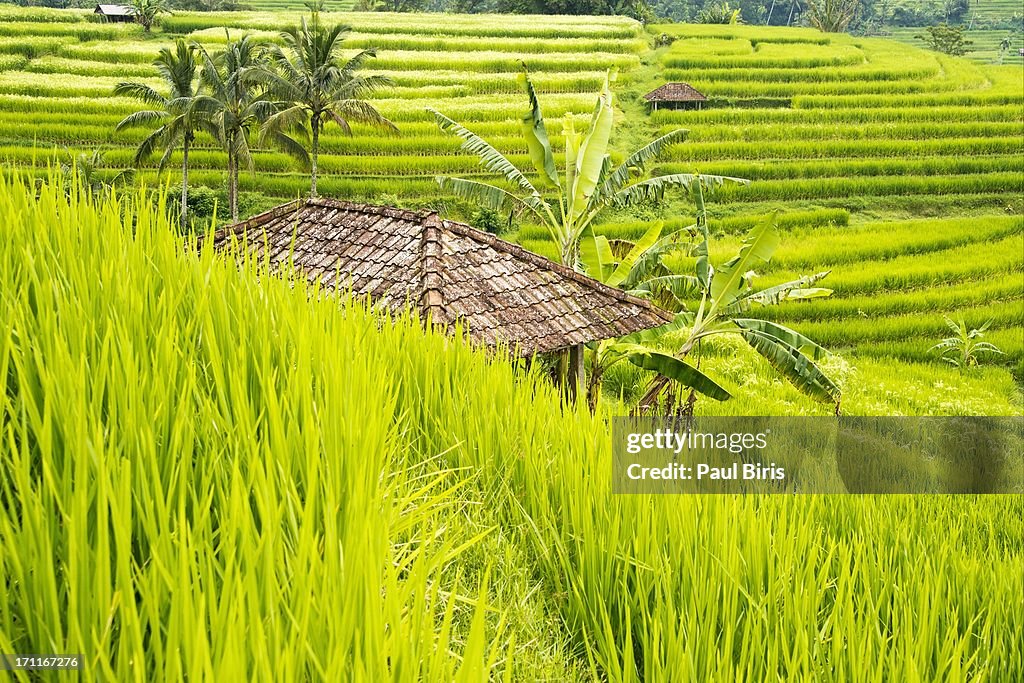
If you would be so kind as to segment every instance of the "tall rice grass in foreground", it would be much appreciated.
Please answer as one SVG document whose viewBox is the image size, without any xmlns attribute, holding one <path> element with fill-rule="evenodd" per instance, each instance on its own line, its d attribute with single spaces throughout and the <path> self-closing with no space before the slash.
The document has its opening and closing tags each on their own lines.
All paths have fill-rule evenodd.
<svg viewBox="0 0 1024 683">
<path fill-rule="evenodd" d="M 185 254 L 162 217 L 130 199 L 96 208 L 75 188 L 44 185 L 37 200 L 18 180 L 0 179 L 0 375 L 7 389 L 0 396 L 0 573 L 7 591 L 0 612 L 0 652 L 81 652 L 90 680 L 194 680 L 477 680 L 501 653 L 500 632 L 485 643 L 479 590 L 462 585 L 457 567 L 440 576 L 473 539 L 446 530 L 462 504 L 454 474 L 426 458 L 410 466 L 410 431 L 401 425 L 400 385 L 391 368 L 420 334 L 409 321 L 398 321 L 384 337 L 359 307 L 315 302 L 315 293 L 289 287 L 249 265 L 242 272 L 212 256 Z M 470 622 L 456 635 L 451 627 L 457 606 Z"/>
<path fill-rule="evenodd" d="M 561 410 L 551 387 L 455 340 L 423 332 L 410 320 L 377 321 L 354 304 L 321 297 L 301 283 L 293 288 L 252 263 L 236 264 L 184 248 L 164 220 L 131 197 L 97 208 L 72 188 L 70 199 L 52 180 L 35 193 L 20 180 L 0 177 L 0 443 L 0 651 L 81 652 L 92 680 L 481 680 L 740 681 L 1011 680 L 1024 669 L 1024 606 L 1020 590 L 1024 505 L 1019 497 L 617 497 L 610 494 L 610 439 L 602 417 Z"/>
</svg>

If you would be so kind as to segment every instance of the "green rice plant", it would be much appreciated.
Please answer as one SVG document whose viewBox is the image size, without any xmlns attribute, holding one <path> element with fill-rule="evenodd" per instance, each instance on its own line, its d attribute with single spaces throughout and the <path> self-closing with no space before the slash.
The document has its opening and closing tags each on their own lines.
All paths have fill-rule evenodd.
<svg viewBox="0 0 1024 683">
<path fill-rule="evenodd" d="M 662 65 L 670 69 L 730 70 L 738 69 L 796 70 L 862 64 L 865 60 L 865 53 L 852 45 L 836 46 L 802 45 L 797 53 L 790 47 L 764 43 L 758 44 L 757 49 L 745 54 L 736 49 L 739 45 L 730 44 L 727 52 L 723 56 L 715 51 L 715 45 L 710 45 L 706 51 L 702 41 L 695 42 L 692 47 L 687 45 L 688 41 L 677 41 L 661 60 Z"/>
<path fill-rule="evenodd" d="M 951 284 L 907 291 L 893 291 L 865 296 L 844 296 L 840 294 L 825 300 L 803 303 L 772 312 L 771 318 L 792 323 L 807 321 L 824 321 L 848 318 L 880 317 L 890 315 L 922 315 L 953 311 L 965 308 L 980 308 L 990 304 L 1016 300 L 1020 301 L 1024 292 L 1019 273 L 1008 272 L 1001 274 L 994 274 L 978 281 L 961 281 Z"/>
<path fill-rule="evenodd" d="M 915 139 L 835 140 L 818 141 L 814 140 L 738 142 L 695 142 L 673 147 L 668 156 L 674 160 L 700 161 L 739 158 L 750 160 L 761 159 L 779 159 L 784 160 L 845 157 L 856 158 L 885 157 L 903 157 L 933 155 L 1012 154 L 1019 149 L 1019 139 L 1012 136 L 994 138 L 968 136 L 961 138 L 919 140 Z"/>
<path fill-rule="evenodd" d="M 792 141 L 813 140 L 838 140 L 907 139 L 918 140 L 948 138 L 985 137 L 994 138 L 1015 136 L 1024 129 L 1024 124 L 1016 121 L 1000 121 L 964 123 L 934 121 L 930 122 L 873 124 L 766 124 L 755 126 L 726 126 L 700 127 L 690 130 L 687 141 L 697 143 L 713 140 L 773 140 L 788 139 Z"/>
<path fill-rule="evenodd" d="M 926 315 L 919 312 L 909 314 L 885 316 L 870 319 L 862 317 L 844 318 L 819 321 L 806 321 L 794 322 L 794 327 L 804 334 L 811 335 L 836 348 L 867 342 L 915 338 L 924 339 L 929 347 L 942 333 L 949 331 L 944 316 L 939 314 Z M 971 308 L 959 309 L 957 314 L 963 316 L 968 330 L 982 327 L 991 320 L 998 328 L 1019 329 L 1024 323 L 1024 299 L 1019 299 L 985 304 Z M 1018 343 L 1015 350 L 1019 350 L 1022 346 Z"/>
<path fill-rule="evenodd" d="M 11 54 L 20 55 L 30 59 L 44 55 L 61 52 L 71 39 L 66 37 L 60 39 L 47 36 L 29 36 L 25 37 L 0 37 L 0 54 Z"/>
<path fill-rule="evenodd" d="M 961 246 L 999 241 L 1011 236 L 1024 234 L 1024 218 L 1011 216 L 974 216 L 969 218 L 951 219 L 927 219 L 904 221 L 888 221 L 800 231 L 794 239 L 782 246 L 769 267 L 797 270 L 823 264 L 834 268 L 862 262 L 881 261 L 907 255 L 924 255 Z"/>
<path fill-rule="evenodd" d="M 755 80 L 707 80 L 702 77 L 694 78 L 694 72 L 670 69 L 663 71 L 666 80 L 686 80 L 703 93 L 721 97 L 785 97 L 805 95 L 838 95 L 860 94 L 871 95 L 891 92 L 897 95 L 915 93 L 930 93 L 940 91 L 953 91 L 984 86 L 984 76 L 971 81 L 948 78 L 937 78 L 925 80 L 909 79 L 886 81 L 864 81 L 860 80 L 811 82 L 767 82 Z"/>
<path fill-rule="evenodd" d="M 674 57 L 691 57 L 697 55 L 703 55 L 708 58 L 716 59 L 723 56 L 750 55 L 754 52 L 751 40 L 743 38 L 708 38 L 697 40 L 684 38 L 675 40 L 670 47 L 668 53 Z"/>
<path fill-rule="evenodd" d="M 24 68 L 28 62 L 28 58 L 20 55 L 6 55 L 0 54 L 0 72 L 7 71 L 16 71 Z"/>
<path fill-rule="evenodd" d="M 61 46 L 58 55 L 69 58 L 120 63 L 151 64 L 163 48 L 173 49 L 173 41 L 154 41 L 113 43 L 105 41 L 98 43 L 87 43 L 80 45 L 68 44 Z M 161 18 L 162 23 L 172 17 Z"/>
<path fill-rule="evenodd" d="M 493 51 L 523 54 L 571 53 L 582 55 L 593 53 L 639 53 L 647 46 L 643 40 L 600 39 L 575 37 L 567 37 L 556 40 L 539 40 L 534 37 L 501 37 L 474 35 L 470 36 L 453 36 L 391 33 L 386 34 L 354 32 L 345 43 L 351 47 L 367 49 L 441 52 L 445 51 L 460 52 Z"/>
<path fill-rule="evenodd" d="M 552 38 L 566 38 L 577 37 L 633 39 L 643 30 L 639 23 L 623 17 L 591 17 L 584 23 L 573 17 L 502 15 L 498 17 L 485 15 L 444 15 L 444 22 L 437 22 L 437 15 L 372 13 L 331 13 L 322 14 L 326 21 L 343 23 L 360 32 L 380 34 L 398 33 L 403 34 L 417 33 L 430 35 Z M 271 12 L 259 13 L 210 12 L 206 13 L 177 13 L 162 21 L 164 30 L 174 33 L 189 33 L 197 30 L 226 27 L 269 31 L 278 30 L 283 23 L 297 24 L 303 12 Z"/>
<path fill-rule="evenodd" d="M 951 157 L 937 156 L 904 158 L 858 159 L 833 158 L 828 160 L 804 160 L 773 163 L 728 161 L 701 164 L 701 172 L 720 174 L 728 173 L 756 180 L 769 180 L 829 177 L 852 177 L 896 175 L 919 176 L 938 176 L 956 174 L 979 174 L 1012 171 L 1024 171 L 1024 159 L 1019 155 L 991 155 L 971 157 Z M 663 173 L 678 173 L 692 170 L 692 164 L 667 163 L 658 165 L 655 172 Z"/>
<path fill-rule="evenodd" d="M 1 21 L 0 26 L 0 36 L 15 37 L 40 36 L 71 37 L 80 41 L 102 40 L 109 41 L 140 34 L 141 27 L 132 23 L 43 22 L 25 21 Z"/>
<path fill-rule="evenodd" d="M 845 261 L 841 268 L 835 268 L 829 280 L 831 288 L 843 295 L 869 295 L 886 291 L 909 290 L 976 280 L 1024 270 L 1024 256 L 1019 251 L 1020 234 L 984 242 L 970 243 L 929 252 L 927 258 L 912 253 L 876 261 Z M 771 271 L 771 282 L 784 282 L 799 276 L 799 269 L 784 268 Z"/>
<path fill-rule="evenodd" d="M 655 110 L 650 117 L 652 122 L 661 125 L 675 124 L 688 126 L 707 125 L 755 125 L 771 123 L 802 124 L 832 124 L 902 122 L 922 122 L 939 121 L 960 123 L 974 121 L 1024 121 L 1024 114 L 1018 106 L 1006 104 L 967 106 L 866 107 L 819 109 L 758 108 L 740 109 L 670 110 Z"/>
<path fill-rule="evenodd" d="M 43 7 L 24 7 L 11 4 L 2 4 L 0 8 L 0 20 L 7 22 L 58 23 L 67 23 L 84 22 L 91 18 L 92 12 L 88 10 L 62 9 Z"/>
<path fill-rule="evenodd" d="M 49 55 L 34 59 L 25 70 L 37 73 L 60 74 L 69 74 L 85 76 L 132 77 L 141 77 L 152 76 L 154 71 L 152 65 L 116 63 L 97 61 L 92 61 Z"/>
<path fill-rule="evenodd" d="M 419 88 L 432 86 L 440 82 L 448 82 L 456 85 L 468 94 L 475 95 L 518 92 L 518 72 L 479 74 L 461 71 L 449 71 L 441 69 L 419 70 L 406 69 L 396 70 L 386 70 L 374 69 L 368 72 L 388 77 L 395 85 L 410 88 Z M 546 93 L 585 93 L 599 88 L 606 72 L 575 70 L 571 72 L 544 72 L 536 74 L 536 84 L 539 91 Z"/>
<path fill-rule="evenodd" d="M 50 98 L 43 98 L 30 95 L 0 94 L 0 111 L 6 112 L 28 112 L 41 116 L 58 116 L 69 113 L 98 115 L 105 114 L 115 117 L 131 111 L 132 102 L 129 98 L 111 97 L 100 100 L 88 97 Z"/>
<path fill-rule="evenodd" d="M 783 231 L 791 231 L 801 228 L 812 228 L 807 233 L 814 234 L 828 226 L 847 226 L 850 216 L 848 211 L 841 209 L 821 209 L 807 212 L 788 212 L 776 216 L 776 226 Z M 609 221 L 595 224 L 594 229 L 595 233 L 611 239 L 637 240 L 649 230 L 654 223 L 642 221 L 616 222 Z M 745 214 L 741 216 L 726 218 L 708 218 L 708 225 L 713 235 L 734 234 L 748 231 L 757 224 L 770 217 L 770 214 Z M 523 240 L 541 240 L 547 237 L 547 231 L 541 226 L 527 224 L 520 227 L 516 238 Z M 664 234 L 676 232 L 694 224 L 694 217 L 683 217 L 664 221 Z M 798 237 L 803 238 L 805 233 L 801 232 Z M 772 263 L 779 261 L 776 255 Z"/>
<path fill-rule="evenodd" d="M 488 602 L 487 566 L 476 572 L 457 563 L 492 530 L 468 522 L 450 527 L 466 500 L 459 472 L 401 427 L 412 379 L 392 381 L 378 371 L 423 335 L 414 321 L 395 319 L 385 342 L 361 306 L 324 303 L 312 287 L 293 288 L 253 262 L 238 267 L 206 250 L 187 254 L 164 217 L 138 198 L 94 208 L 78 190 L 45 183 L 39 192 L 5 176 L 0 179 L 0 215 L 8 233 L 0 246 L 1 291 L 25 294 L 0 297 L 0 368 L 8 389 L 0 395 L 0 511 L 0 570 L 9 596 L 0 618 L 0 647 L 18 652 L 46 649 L 83 653 L 85 670 L 93 680 L 174 679 L 213 675 L 223 679 L 328 680 L 353 675 L 374 680 L 482 680 L 515 650 Z M 52 284 L 81 280 L 88 273 L 89 286 L 53 289 Z M 281 345 L 254 343 L 270 329 Z M 367 419 L 364 401 L 372 398 L 377 417 Z M 470 364 L 488 363 L 463 352 Z M 449 342 L 435 336 L 438 351 Z"/>
<path fill-rule="evenodd" d="M 119 80 L 117 76 L 94 76 L 87 79 L 68 74 L 40 74 L 25 72 L 0 72 L 0 91 L 10 94 L 28 94 L 38 97 L 69 97 L 90 96 L 95 97 L 108 95 Z M 141 79 L 149 85 L 159 85 L 159 79 Z"/>
<path fill-rule="evenodd" d="M 951 106 L 969 107 L 999 104 L 1004 105 L 1013 104 L 1019 100 L 1019 95 L 1012 92 L 992 92 L 987 90 L 931 92 L 911 94 L 887 94 L 833 95 L 825 96 L 799 95 L 792 98 L 793 107 L 801 109 L 916 107 Z"/>
<path fill-rule="evenodd" d="M 800 28 L 792 29 L 766 36 L 762 27 L 737 25 L 691 24 L 658 24 L 649 26 L 653 34 L 663 33 L 684 38 L 725 40 L 745 39 L 757 44 L 769 43 L 776 44 L 796 45 L 798 49 L 806 45 L 828 45 L 842 38 L 824 35 L 813 29 Z"/>
<path fill-rule="evenodd" d="M 715 199 L 722 202 L 741 201 L 816 199 L 850 195 L 857 196 L 872 196 L 973 193 L 980 192 L 1016 192 L 1024 180 L 1024 174 L 1017 172 L 995 172 L 980 175 L 908 176 L 829 177 L 825 178 L 785 180 L 766 180 L 738 188 L 724 187 L 717 191 Z"/>
<path fill-rule="evenodd" d="M 1016 588 L 1024 523 L 1018 496 L 639 497 L 610 494 L 611 442 L 604 416 L 563 410 L 551 386 L 405 320 L 382 324 L 351 302 L 326 301 L 302 282 L 292 287 L 249 262 L 241 265 L 184 249 L 157 212 L 128 212 L 135 230 L 125 230 L 125 206 L 97 209 L 68 200 L 48 186 L 36 205 L 33 190 L 0 188 L 0 221 L 11 239 L 0 241 L 0 369 L 18 384 L 0 395 L 1 569 L 8 590 L 0 620 L 0 648 L 14 652 L 52 647 L 89 652 L 88 673 L 98 679 L 434 680 L 541 679 L 546 674 L 524 666 L 533 655 L 571 642 L 576 678 L 618 681 L 854 680 L 874 673 L 887 680 L 1008 679 L 1024 666 L 1024 614 Z M 847 382 L 846 407 L 864 414 L 1003 413 L 1019 411 L 1009 373 L 992 367 L 959 381 L 953 369 L 863 360 L 852 366 L 834 365 Z M 752 398 L 702 407 L 721 412 L 823 414 L 756 361 L 727 346 L 704 359 L 709 371 L 742 380 Z M 544 606 L 514 644 L 510 632 L 529 621 L 501 617 L 531 599 Z M 500 563 L 507 555 L 527 565 L 532 579 L 523 586 L 502 580 Z"/>
<path fill-rule="evenodd" d="M 851 81 L 867 82 L 878 88 L 878 82 L 923 80 L 935 77 L 940 73 L 938 65 L 932 64 L 918 67 L 907 65 L 896 67 L 838 67 L 828 66 L 795 68 L 791 67 L 774 68 L 757 66 L 738 68 L 718 68 L 713 65 L 699 70 L 700 78 L 713 89 L 719 89 L 722 83 L 728 83 L 732 81 L 755 81 L 761 77 L 765 82 L 775 84 L 842 84 L 848 88 Z"/>
<path fill-rule="evenodd" d="M 516 71 L 524 62 L 531 71 L 570 71 L 576 69 L 588 70 L 614 68 L 625 71 L 639 66 L 639 58 L 631 54 L 606 53 L 568 54 L 557 53 L 525 55 L 513 52 L 484 51 L 452 52 L 440 51 L 436 52 L 403 50 L 380 51 L 374 63 L 374 69 L 434 69 L 442 66 L 447 70 L 483 73 Z"/>
</svg>

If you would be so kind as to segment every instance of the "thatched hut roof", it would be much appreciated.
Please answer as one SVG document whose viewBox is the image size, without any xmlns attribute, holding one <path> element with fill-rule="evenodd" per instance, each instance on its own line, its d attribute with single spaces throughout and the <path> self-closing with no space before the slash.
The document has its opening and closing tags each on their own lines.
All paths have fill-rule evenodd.
<svg viewBox="0 0 1024 683">
<path fill-rule="evenodd" d="M 643 96 L 648 103 L 661 102 L 703 102 L 707 100 L 706 96 L 687 83 L 677 82 L 667 83 L 652 91 Z"/>
<path fill-rule="evenodd" d="M 223 248 L 241 237 L 245 249 L 276 264 L 291 260 L 311 281 L 319 280 L 324 288 L 368 296 L 376 305 L 397 312 L 412 303 L 423 317 L 441 325 L 460 320 L 473 338 L 489 345 L 506 344 L 526 356 L 657 327 L 671 321 L 672 315 L 644 301 L 470 226 L 441 219 L 435 212 L 411 211 L 320 198 L 289 203 L 213 234 L 214 248 Z"/>
</svg>

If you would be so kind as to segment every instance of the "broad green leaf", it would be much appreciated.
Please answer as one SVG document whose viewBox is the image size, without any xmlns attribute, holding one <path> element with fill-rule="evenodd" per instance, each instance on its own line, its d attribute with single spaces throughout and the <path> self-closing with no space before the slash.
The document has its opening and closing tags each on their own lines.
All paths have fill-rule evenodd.
<svg viewBox="0 0 1024 683">
<path fill-rule="evenodd" d="M 657 243 L 661 234 L 663 223 L 659 221 L 654 225 L 639 239 L 606 280 L 606 284 L 617 287 L 627 280 L 634 266 L 641 257 Z"/>
<path fill-rule="evenodd" d="M 668 333 L 676 331 L 692 324 L 693 319 L 693 315 L 689 313 L 681 313 L 676 315 L 672 322 L 666 324 L 659 327 L 637 331 L 628 335 L 618 338 L 617 342 L 631 344 L 648 344 L 658 338 Z"/>
<path fill-rule="evenodd" d="M 536 216 L 541 224 L 549 226 L 541 212 L 544 208 L 544 202 L 539 196 L 521 197 L 516 196 L 499 187 L 478 181 L 442 176 L 435 178 L 441 189 L 448 191 L 458 197 L 481 205 L 495 211 L 511 208 L 518 211 L 529 210 Z"/>
<path fill-rule="evenodd" d="M 538 97 L 528 73 L 525 68 L 519 79 L 525 84 L 531 107 L 522 120 L 522 127 L 533 165 L 549 186 L 560 187 L 560 182 L 548 137 Z"/>
<path fill-rule="evenodd" d="M 627 277 L 620 286 L 625 289 L 631 289 L 646 280 L 657 274 L 669 272 L 662 265 L 662 259 L 666 254 L 680 251 L 689 241 L 689 235 L 684 231 L 675 231 L 663 236 L 640 256 L 630 270 Z"/>
<path fill-rule="evenodd" d="M 791 290 L 786 297 L 787 300 L 805 300 L 830 297 L 835 291 L 827 288 L 800 288 Z"/>
<path fill-rule="evenodd" d="M 640 181 L 627 186 L 617 192 L 613 195 L 614 201 L 617 205 L 626 205 L 638 201 L 660 201 L 668 189 L 678 187 L 689 189 L 695 180 L 703 183 L 705 189 L 711 189 L 726 183 L 749 184 L 749 180 L 734 177 L 697 174 L 678 173 L 658 176 Z"/>
<path fill-rule="evenodd" d="M 789 328 L 777 323 L 759 319 L 750 319 L 736 318 L 731 321 L 744 330 L 750 330 L 769 335 L 811 356 L 815 361 L 828 356 L 828 351 L 807 337 Z"/>
<path fill-rule="evenodd" d="M 573 193 L 574 215 L 580 215 L 587 205 L 598 183 L 608 150 L 608 146 L 613 120 L 612 96 L 609 83 L 610 73 L 606 78 L 604 86 L 598 98 L 588 131 L 580 145 L 575 166 L 575 186 L 568 189 Z"/>
<path fill-rule="evenodd" d="M 641 293 L 651 296 L 657 296 L 666 292 L 680 300 L 698 298 L 702 290 L 702 286 L 697 276 L 683 275 L 671 275 L 647 279 L 629 291 Z"/>
<path fill-rule="evenodd" d="M 565 175 L 566 181 L 563 193 L 565 205 L 564 211 L 566 215 L 573 215 L 575 209 L 574 204 L 574 191 L 576 175 L 576 167 L 580 144 L 580 136 L 576 130 L 572 115 L 565 117 L 563 121 L 563 133 L 565 140 Z"/>
<path fill-rule="evenodd" d="M 728 315 L 735 315 L 747 312 L 751 309 L 753 304 L 776 305 L 788 300 L 802 300 L 827 297 L 832 294 L 832 289 L 811 287 L 816 283 L 828 275 L 831 271 L 825 271 L 744 295 L 726 307 L 723 312 Z"/>
<path fill-rule="evenodd" d="M 595 235 L 592 228 L 588 226 L 584 230 L 580 240 L 580 260 L 586 269 L 588 276 L 605 283 L 607 275 L 611 272 L 614 263 L 614 256 L 606 236 Z"/>
<path fill-rule="evenodd" d="M 818 401 L 838 404 L 841 398 L 840 390 L 813 362 L 798 349 L 782 341 L 778 338 L 755 329 L 744 329 L 741 334 L 745 340 L 800 392 Z"/>
<path fill-rule="evenodd" d="M 698 369 L 679 359 L 664 353 L 650 350 L 644 353 L 631 354 L 628 358 L 630 362 L 639 367 L 656 372 L 662 375 L 711 398 L 721 401 L 727 400 L 732 397 L 726 390 Z"/>
<path fill-rule="evenodd" d="M 773 215 L 753 228 L 742 246 L 738 255 L 719 267 L 710 282 L 711 310 L 716 311 L 731 303 L 742 292 L 746 275 L 756 263 L 769 261 L 779 243 L 779 236 Z"/>
<path fill-rule="evenodd" d="M 689 132 L 685 129 L 676 129 L 658 138 L 636 151 L 621 164 L 604 182 L 601 189 L 602 196 L 612 196 L 621 189 L 629 179 L 631 173 L 642 172 L 650 161 L 658 156 L 665 147 L 684 140 Z"/>
</svg>

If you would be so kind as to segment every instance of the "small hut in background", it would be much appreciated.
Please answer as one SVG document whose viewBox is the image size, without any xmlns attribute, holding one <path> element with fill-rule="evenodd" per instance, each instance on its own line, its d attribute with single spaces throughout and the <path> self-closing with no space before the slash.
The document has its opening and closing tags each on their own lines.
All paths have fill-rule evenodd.
<svg viewBox="0 0 1024 683">
<path fill-rule="evenodd" d="M 505 345 L 522 358 L 666 325 L 674 316 L 649 303 L 494 236 L 460 223 L 441 219 L 436 212 L 404 210 L 319 198 L 298 200 L 218 231 L 212 236 L 214 249 L 225 249 L 235 241 L 247 252 L 276 264 L 292 263 L 311 281 L 318 281 L 326 290 L 368 297 L 375 307 L 396 313 L 413 306 L 423 320 L 442 326 L 461 321 L 471 339 L 487 346 Z"/>
<path fill-rule="evenodd" d="M 706 96 L 687 83 L 674 82 L 665 84 L 645 95 L 644 99 L 648 102 L 652 111 L 659 109 L 703 109 L 703 103 L 707 100 Z"/>
<path fill-rule="evenodd" d="M 94 13 L 102 16 L 106 21 L 116 23 L 130 23 L 135 21 L 135 13 L 133 8 L 129 6 L 113 4 L 97 4 Z"/>
</svg>

